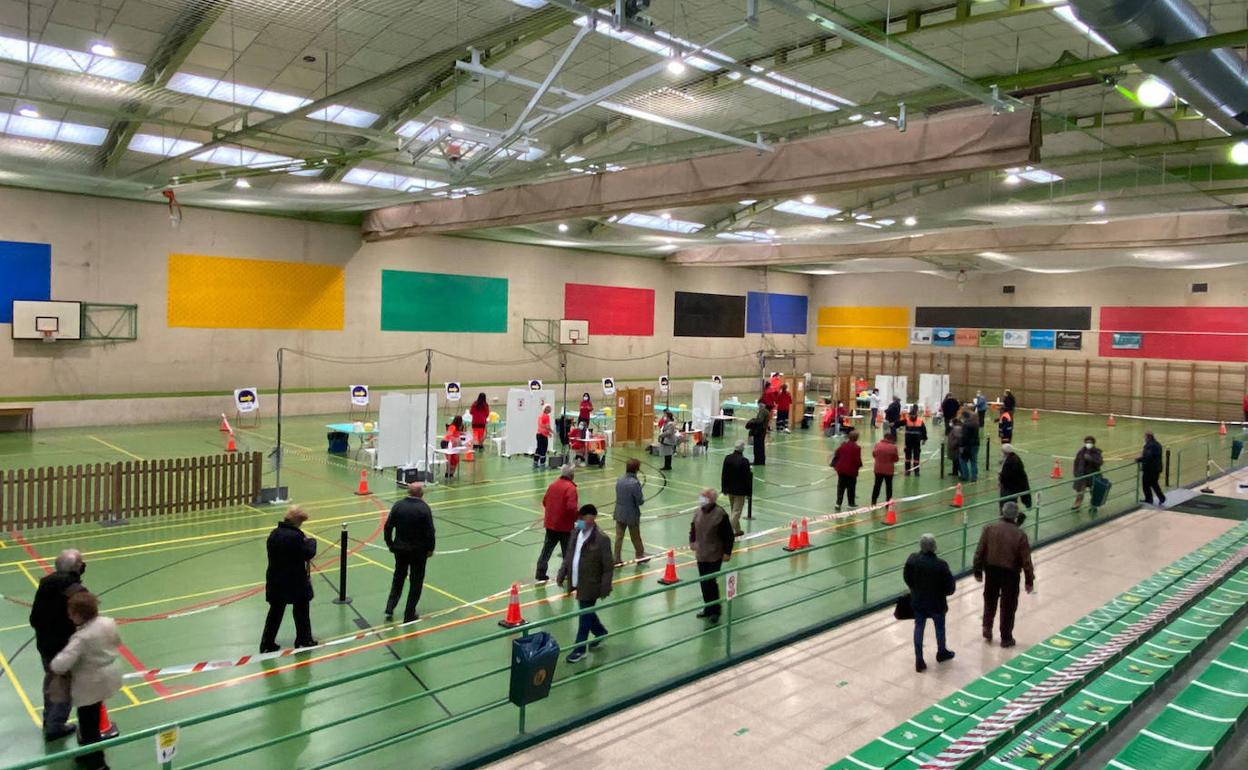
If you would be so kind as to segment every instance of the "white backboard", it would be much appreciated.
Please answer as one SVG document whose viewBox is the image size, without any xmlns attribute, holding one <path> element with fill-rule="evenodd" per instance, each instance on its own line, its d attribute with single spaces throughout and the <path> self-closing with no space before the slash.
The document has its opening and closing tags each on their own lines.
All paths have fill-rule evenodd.
<svg viewBox="0 0 1248 770">
<path fill-rule="evenodd" d="M 47 301 L 13 300 L 12 339 L 44 340 L 44 331 L 51 331 L 55 340 L 81 340 L 81 303 L 74 301 Z"/>
<path fill-rule="evenodd" d="M 560 321 L 560 344 L 569 345 L 584 345 L 588 344 L 589 337 L 588 326 L 588 321 L 564 319 Z"/>
</svg>

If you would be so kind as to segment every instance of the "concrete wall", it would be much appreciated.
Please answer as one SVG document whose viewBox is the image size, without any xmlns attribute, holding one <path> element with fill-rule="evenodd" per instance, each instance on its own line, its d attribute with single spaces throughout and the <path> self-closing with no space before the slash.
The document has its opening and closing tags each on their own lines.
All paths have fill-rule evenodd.
<svg viewBox="0 0 1248 770">
<path fill-rule="evenodd" d="M 172 228 L 164 205 L 0 188 L 0 239 L 52 244 L 52 298 L 139 305 L 138 341 L 109 343 L 13 341 L 0 330 L 0 399 L 37 404 L 36 418 L 41 426 L 197 418 L 229 408 L 228 393 L 238 386 L 259 386 L 263 403 L 276 386 L 276 349 L 286 347 L 332 357 L 390 357 L 421 350 L 417 356 L 377 363 L 332 363 L 288 355 L 284 384 L 290 388 L 343 388 L 356 381 L 377 386 L 424 383 L 424 347 L 435 348 L 433 381 L 457 380 L 467 383 L 522 383 L 534 376 L 554 383 L 561 376 L 554 351 L 522 344 L 522 319 L 562 317 L 564 282 L 644 287 L 656 289 L 655 337 L 597 337 L 569 359 L 568 378 L 596 383 L 601 376 L 652 380 L 665 371 L 665 350 L 673 349 L 672 378 L 740 375 L 728 387 L 752 390 L 757 351 L 762 347 L 806 350 L 806 335 L 748 336 L 742 339 L 671 338 L 674 291 L 678 290 L 739 294 L 763 290 L 808 295 L 813 281 L 809 276 L 744 269 L 681 268 L 650 260 L 442 236 L 362 245 L 357 228 L 203 209 L 187 209 L 180 227 Z M 342 265 L 345 269 L 346 322 L 342 331 L 303 331 L 169 328 L 166 322 L 167 259 L 170 252 Z M 509 279 L 508 331 L 504 334 L 380 332 L 380 274 L 383 268 L 505 277 Z M 288 405 L 292 412 L 324 412 L 346 407 L 343 393 L 294 395 Z M 138 393 L 181 397 L 81 401 L 56 397 Z M 447 297 L 446 313 L 473 312 Z M 675 392 L 687 392 L 691 385 L 677 381 Z"/>
</svg>

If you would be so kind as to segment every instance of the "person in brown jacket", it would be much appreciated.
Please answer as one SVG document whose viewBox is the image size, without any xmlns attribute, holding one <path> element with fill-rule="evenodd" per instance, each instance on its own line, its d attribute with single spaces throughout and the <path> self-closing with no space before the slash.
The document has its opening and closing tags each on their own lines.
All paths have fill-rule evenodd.
<svg viewBox="0 0 1248 770">
<path fill-rule="evenodd" d="M 557 584 L 565 586 L 569 593 L 575 593 L 578 606 L 581 610 L 588 610 L 612 592 L 613 566 L 611 539 L 596 526 L 597 508 L 591 504 L 586 504 L 579 509 L 569 556 L 562 563 L 557 574 Z M 588 644 L 588 648 L 596 648 L 608 632 L 595 612 L 583 612 L 579 617 L 575 645 L 566 659 L 568 663 L 576 663 L 585 658 L 588 638 L 592 634 L 596 639 Z"/>
<path fill-rule="evenodd" d="M 1024 517 L 1015 501 L 1004 503 L 999 520 L 987 525 L 982 531 L 973 562 L 973 573 L 976 580 L 984 583 L 983 638 L 992 641 L 992 629 L 999 602 L 1000 616 L 1001 646 L 1007 648 L 1015 646 L 1013 632 L 1019 596 L 1019 577 L 1023 575 L 1025 591 L 1029 594 L 1033 592 L 1035 580 L 1029 540 L 1022 528 Z"/>
<path fill-rule="evenodd" d="M 719 587 L 716 579 L 704 577 L 719 571 L 724 563 L 730 560 L 735 537 L 732 525 L 726 511 L 717 504 L 717 490 L 703 489 L 691 523 L 689 541 L 695 556 L 699 575 L 705 578 L 700 583 L 705 607 L 697 616 L 713 623 L 718 622 L 722 611 L 722 605 L 718 603 L 720 598 Z"/>
</svg>

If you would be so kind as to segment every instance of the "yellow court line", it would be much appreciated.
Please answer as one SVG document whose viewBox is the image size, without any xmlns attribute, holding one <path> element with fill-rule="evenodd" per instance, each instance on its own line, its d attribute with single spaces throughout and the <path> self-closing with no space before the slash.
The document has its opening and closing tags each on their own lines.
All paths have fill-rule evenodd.
<svg viewBox="0 0 1248 770">
<path fill-rule="evenodd" d="M 11 682 L 21 702 L 37 727 L 42 727 L 42 721 L 37 712 L 13 671 L 6 657 L 0 652 L 0 667 Z"/>
<path fill-rule="evenodd" d="M 31 583 L 33 587 L 38 587 L 39 583 L 29 571 L 24 564 L 19 562 L 18 565 L 21 572 Z"/>
<path fill-rule="evenodd" d="M 0 549 L 8 548 L 5 542 L 1 539 L 0 540 Z"/>
<path fill-rule="evenodd" d="M 136 697 L 128 686 L 124 686 L 120 689 L 127 697 L 131 701 L 131 705 L 140 705 L 140 700 Z"/>
<path fill-rule="evenodd" d="M 126 455 L 136 460 L 143 460 L 146 459 L 120 447 L 99 438 L 93 435 L 88 435 L 89 438 L 109 448 Z"/>
</svg>

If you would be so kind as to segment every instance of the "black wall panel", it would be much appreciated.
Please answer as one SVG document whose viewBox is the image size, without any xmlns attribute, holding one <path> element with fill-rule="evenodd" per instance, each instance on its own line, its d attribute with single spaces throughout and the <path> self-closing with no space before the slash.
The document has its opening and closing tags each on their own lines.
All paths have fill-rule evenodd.
<svg viewBox="0 0 1248 770">
<path fill-rule="evenodd" d="M 959 328 L 1091 330 L 1091 307 L 916 307 L 915 327 L 952 327 Z"/>
<path fill-rule="evenodd" d="M 740 338 L 745 336 L 746 296 L 712 294 L 676 291 L 675 295 L 673 335 L 677 337 L 715 337 Z"/>
</svg>

